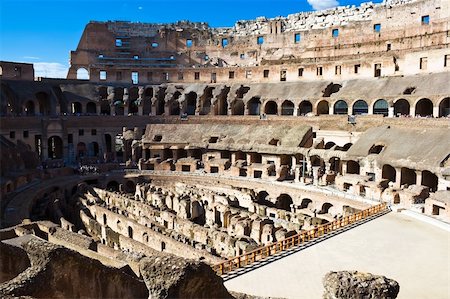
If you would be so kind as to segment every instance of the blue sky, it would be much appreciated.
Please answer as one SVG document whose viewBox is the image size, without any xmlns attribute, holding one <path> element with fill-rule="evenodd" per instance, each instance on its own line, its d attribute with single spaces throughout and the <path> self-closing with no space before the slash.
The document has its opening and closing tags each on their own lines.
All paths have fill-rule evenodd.
<svg viewBox="0 0 450 299">
<path fill-rule="evenodd" d="M 339 5 L 357 5 L 366 1 L 352 0 L 147 0 L 113 1 L 99 0 L 0 0 L 0 60 L 27 62 L 35 64 L 36 76 L 59 77 L 65 77 L 69 63 L 69 52 L 76 49 L 79 39 L 86 24 L 91 20 L 105 21 L 110 20 L 120 20 L 163 23 L 181 20 L 202 21 L 207 22 L 214 27 L 232 26 L 237 20 L 248 19 L 253 19 L 259 16 L 274 17 L 279 15 L 284 16 L 298 12 L 333 7 Z"/>
</svg>

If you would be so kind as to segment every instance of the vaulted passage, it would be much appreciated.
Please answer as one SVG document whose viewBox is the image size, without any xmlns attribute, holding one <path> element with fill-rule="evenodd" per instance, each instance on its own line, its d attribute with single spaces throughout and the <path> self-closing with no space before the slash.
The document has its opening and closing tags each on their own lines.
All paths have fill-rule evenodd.
<svg viewBox="0 0 450 299">
<path fill-rule="evenodd" d="M 387 165 L 383 165 L 382 172 L 382 178 L 385 179 L 389 180 L 391 182 L 395 182 L 396 178 L 396 172 L 395 168 L 390 165 L 386 164 Z"/>
<path fill-rule="evenodd" d="M 357 100 L 353 105 L 353 107 L 352 114 L 355 115 L 367 114 L 368 112 L 368 107 L 367 103 L 363 100 Z"/>
<path fill-rule="evenodd" d="M 282 110 L 281 114 L 284 115 L 293 115 L 294 113 L 294 106 L 293 102 L 287 100 L 282 103 Z"/>
<path fill-rule="evenodd" d="M 247 106 L 248 110 L 248 114 L 251 115 L 260 115 L 260 109 L 261 103 L 259 99 L 260 98 L 253 98 L 248 102 Z"/>
<path fill-rule="evenodd" d="M 244 115 L 244 107 L 245 109 L 244 102 L 242 100 L 238 99 L 232 103 L 232 115 Z"/>
<path fill-rule="evenodd" d="M 415 110 L 415 115 L 425 117 L 434 115 L 433 114 L 433 103 L 428 99 L 422 99 L 417 102 Z"/>
<path fill-rule="evenodd" d="M 406 116 L 410 115 L 410 105 L 408 101 L 404 99 L 399 99 L 401 100 L 397 100 L 394 104 L 394 116 L 398 116 L 396 117 L 402 116 Z"/>
<path fill-rule="evenodd" d="M 278 111 L 278 107 L 276 102 L 272 101 L 268 101 L 265 106 L 264 113 L 268 114 L 269 115 L 277 115 Z"/>
<path fill-rule="evenodd" d="M 186 96 L 186 113 L 189 115 L 195 115 L 197 103 L 197 95 L 193 92 L 192 92 L 187 95 Z"/>
<path fill-rule="evenodd" d="M 287 194 L 282 194 L 277 198 L 276 203 L 276 207 L 287 211 L 291 211 L 291 206 L 293 202 L 291 196 L 290 196 Z"/>
<path fill-rule="evenodd" d="M 348 106 L 346 102 L 342 100 L 340 100 L 336 102 L 334 106 L 334 110 L 333 113 L 336 114 L 340 115 L 344 115 L 348 114 Z"/>
<path fill-rule="evenodd" d="M 442 100 L 439 105 L 439 117 L 446 117 L 450 115 L 450 98 L 446 98 Z"/>
<path fill-rule="evenodd" d="M 388 116 L 388 110 L 389 106 L 387 101 L 383 99 L 378 99 L 374 104 L 373 110 L 373 114 L 379 115 Z"/>
<path fill-rule="evenodd" d="M 405 184 L 410 185 L 416 184 L 416 174 L 414 170 L 407 168 L 402 168 L 401 171 L 401 180 L 400 184 L 403 185 Z"/>
<path fill-rule="evenodd" d="M 423 171 L 422 174 L 422 179 L 421 183 L 423 186 L 427 186 L 430 187 L 430 191 L 434 192 L 437 190 L 438 184 L 438 180 L 437 176 L 429 171 Z"/>
<path fill-rule="evenodd" d="M 317 115 L 328 114 L 329 114 L 329 103 L 327 101 L 323 100 L 319 102 L 317 106 Z"/>
<path fill-rule="evenodd" d="M 312 105 L 310 101 L 305 101 L 307 100 L 303 101 L 299 104 L 299 112 L 298 112 L 300 116 L 303 115 L 305 115 L 311 112 L 312 112 Z"/>
</svg>

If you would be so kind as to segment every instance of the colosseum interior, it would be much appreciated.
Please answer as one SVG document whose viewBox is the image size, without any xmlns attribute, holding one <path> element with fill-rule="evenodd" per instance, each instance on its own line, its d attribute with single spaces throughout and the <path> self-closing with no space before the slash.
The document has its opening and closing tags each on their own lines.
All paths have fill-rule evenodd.
<svg viewBox="0 0 450 299">
<path fill-rule="evenodd" d="M 34 78 L 33 64 L 0 61 L 1 91 L 0 131 L 1 165 L 0 294 L 5 297 L 65 298 L 69 297 L 136 298 L 247 298 L 260 297 L 321 298 L 321 279 L 326 272 L 337 270 L 379 271 L 400 282 L 399 298 L 450 298 L 450 170 L 450 0 L 386 0 L 378 4 L 368 3 L 282 17 L 240 21 L 230 28 L 210 28 L 207 23 L 179 22 L 171 24 L 92 21 L 86 25 L 76 50 L 71 52 L 68 79 Z"/>
</svg>

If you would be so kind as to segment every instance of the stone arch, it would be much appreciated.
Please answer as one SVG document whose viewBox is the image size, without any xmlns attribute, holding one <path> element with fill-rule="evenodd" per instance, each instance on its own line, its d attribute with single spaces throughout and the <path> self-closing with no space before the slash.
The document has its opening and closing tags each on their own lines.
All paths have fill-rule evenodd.
<svg viewBox="0 0 450 299">
<path fill-rule="evenodd" d="M 329 105 L 328 101 L 324 100 L 323 100 L 319 102 L 318 101 L 317 108 L 317 115 L 320 115 L 325 114 L 325 115 L 329 114 Z"/>
<path fill-rule="evenodd" d="M 277 115 L 278 113 L 278 106 L 276 102 L 272 100 L 268 101 L 267 101 L 264 108 L 264 113 L 268 115 Z"/>
<path fill-rule="evenodd" d="M 294 115 L 295 107 L 294 103 L 293 102 L 289 100 L 285 100 L 282 104 L 281 109 L 281 115 Z"/>
<path fill-rule="evenodd" d="M 317 213 L 320 214 L 328 214 L 330 210 L 333 206 L 331 203 L 326 202 L 321 206 L 321 210 Z"/>
<path fill-rule="evenodd" d="M 376 101 L 373 106 L 373 114 L 378 115 L 388 116 L 389 112 L 389 105 L 387 101 L 383 99 L 380 99 Z"/>
<path fill-rule="evenodd" d="M 25 103 L 25 107 L 24 109 L 26 116 L 34 116 L 35 114 L 35 105 L 34 101 L 30 100 Z"/>
<path fill-rule="evenodd" d="M 119 183 L 117 181 L 113 180 L 111 181 L 109 181 L 106 186 L 106 190 L 109 191 L 113 191 L 118 192 L 119 190 Z"/>
<path fill-rule="evenodd" d="M 330 170 L 335 172 L 336 173 L 341 173 L 341 167 L 340 158 L 336 157 L 331 157 L 329 160 L 330 166 Z"/>
<path fill-rule="evenodd" d="M 416 103 L 415 108 L 415 115 L 418 116 L 426 117 L 429 116 L 433 116 L 433 104 L 431 100 L 426 98 L 422 98 Z"/>
<path fill-rule="evenodd" d="M 333 143 L 335 142 L 330 141 L 328 142 L 324 145 L 324 149 L 330 149 L 337 144 Z"/>
<path fill-rule="evenodd" d="M 91 101 L 92 102 L 88 102 L 86 106 L 86 113 L 91 114 L 96 114 L 97 112 L 97 107 L 96 103 L 95 103 Z"/>
<path fill-rule="evenodd" d="M 106 100 L 108 97 L 108 88 L 105 86 L 99 86 L 98 89 L 98 93 L 100 100 Z"/>
<path fill-rule="evenodd" d="M 258 192 L 257 196 L 256 197 L 257 202 L 260 203 L 265 203 L 263 202 L 267 201 L 267 197 L 269 196 L 268 192 L 263 190 L 263 191 Z"/>
<path fill-rule="evenodd" d="M 450 97 L 449 97 L 442 99 L 440 103 L 439 104 L 439 117 L 446 117 L 450 116 Z"/>
<path fill-rule="evenodd" d="M 89 80 L 90 78 L 89 73 L 87 69 L 83 67 L 81 67 L 77 69 L 76 75 L 76 79 L 81 80 Z"/>
<path fill-rule="evenodd" d="M 138 113 L 138 102 L 137 100 L 139 96 L 139 91 L 138 87 L 134 86 L 129 88 L 128 108 L 128 113 L 134 115 Z"/>
<path fill-rule="evenodd" d="M 190 92 L 185 96 L 186 106 L 186 113 L 189 115 L 195 115 L 197 106 L 197 94 L 194 92 Z"/>
<path fill-rule="evenodd" d="M 307 100 L 304 100 L 299 103 L 298 115 L 305 115 L 312 112 L 312 104 L 311 102 Z"/>
<path fill-rule="evenodd" d="M 434 174 L 429 171 L 426 170 L 422 172 L 422 174 L 421 185 L 430 187 L 430 191 L 434 192 L 437 191 L 438 185 L 438 177 Z"/>
<path fill-rule="evenodd" d="M 252 97 L 247 103 L 248 114 L 251 115 L 260 115 L 261 102 L 259 97 Z"/>
<path fill-rule="evenodd" d="M 124 92 L 124 88 L 122 87 L 115 87 L 114 90 L 114 101 L 113 103 L 114 107 L 114 111 L 115 115 L 124 115 Z"/>
<path fill-rule="evenodd" d="M 333 114 L 343 115 L 347 115 L 348 113 L 348 107 L 347 103 L 343 100 L 338 100 L 334 105 L 333 110 Z"/>
<path fill-rule="evenodd" d="M 245 110 L 245 106 L 243 100 L 239 99 L 236 99 L 236 100 L 232 102 L 231 107 L 232 115 L 244 115 Z"/>
<path fill-rule="evenodd" d="M 62 159 L 63 157 L 63 142 L 61 137 L 57 136 L 51 136 L 48 140 L 48 158 L 51 159 Z"/>
<path fill-rule="evenodd" d="M 280 195 L 279 195 L 276 200 L 276 208 L 281 209 L 288 211 L 291 211 L 291 206 L 293 203 L 293 201 L 290 195 L 284 193 Z"/>
<path fill-rule="evenodd" d="M 416 173 L 414 170 L 404 167 L 402 168 L 401 169 L 401 177 L 400 184 L 402 185 L 406 184 L 408 185 L 412 185 L 416 184 L 416 182 L 417 178 Z"/>
<path fill-rule="evenodd" d="M 360 166 L 358 162 L 353 160 L 349 160 L 348 162 L 347 160 L 347 173 L 350 174 L 360 174 Z"/>
<path fill-rule="evenodd" d="M 385 179 L 389 180 L 391 182 L 395 182 L 396 180 L 396 172 L 395 168 L 388 164 L 384 164 L 382 170 L 382 178 Z"/>
<path fill-rule="evenodd" d="M 368 114 L 368 105 L 366 101 L 362 100 L 357 100 L 352 106 L 352 113 L 353 115 L 357 115 Z"/>
<path fill-rule="evenodd" d="M 405 99 L 399 99 L 394 102 L 394 115 L 397 116 L 409 116 L 410 114 L 410 102 Z"/>
<path fill-rule="evenodd" d="M 311 208 L 312 206 L 313 201 L 311 199 L 307 198 L 303 198 L 301 202 L 300 209 L 302 209 Z"/>
</svg>

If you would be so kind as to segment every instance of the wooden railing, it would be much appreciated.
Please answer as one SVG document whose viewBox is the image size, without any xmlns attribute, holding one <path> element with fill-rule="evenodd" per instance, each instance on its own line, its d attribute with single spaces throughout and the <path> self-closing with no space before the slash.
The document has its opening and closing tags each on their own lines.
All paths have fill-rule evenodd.
<svg viewBox="0 0 450 299">
<path fill-rule="evenodd" d="M 354 214 L 347 216 L 326 224 L 318 226 L 312 229 L 279 241 L 235 257 L 213 266 L 213 268 L 218 275 L 223 275 L 237 269 L 265 259 L 266 258 L 288 249 L 302 244 L 331 232 L 332 232 L 361 220 L 365 219 L 373 215 L 383 212 L 387 209 L 387 204 L 385 203 L 380 204 Z"/>
</svg>

